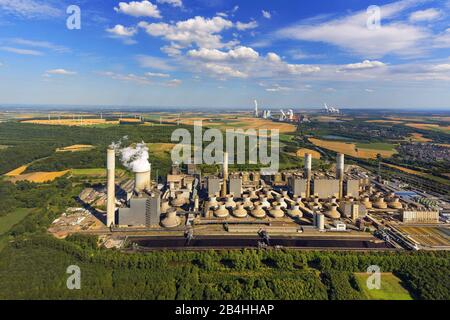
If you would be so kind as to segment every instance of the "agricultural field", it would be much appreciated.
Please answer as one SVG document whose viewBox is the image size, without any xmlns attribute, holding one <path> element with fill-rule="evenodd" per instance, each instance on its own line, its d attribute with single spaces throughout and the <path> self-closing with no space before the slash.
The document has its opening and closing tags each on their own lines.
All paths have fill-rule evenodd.
<svg viewBox="0 0 450 320">
<path fill-rule="evenodd" d="M 366 273 L 355 273 L 354 275 L 361 290 L 366 298 L 370 300 L 411 300 L 413 299 L 408 291 L 403 287 L 400 279 L 395 276 L 391 273 L 381 273 L 381 290 L 369 290 L 367 286 L 367 280 L 370 275 Z"/>
<path fill-rule="evenodd" d="M 441 126 L 437 124 L 419 123 L 407 123 L 406 126 L 417 129 L 428 130 L 446 133 L 449 134 L 450 134 L 450 126 Z"/>
<path fill-rule="evenodd" d="M 107 121 L 104 119 L 68 119 L 51 119 L 49 120 L 29 120 L 21 121 L 22 123 L 35 124 L 45 125 L 64 126 L 85 126 L 106 125 L 110 125 L 114 124 L 115 125 L 119 123 L 118 121 Z"/>
<path fill-rule="evenodd" d="M 432 140 L 424 137 L 422 134 L 418 133 L 412 133 L 409 138 L 407 138 L 413 142 L 419 142 L 421 143 L 432 142 Z"/>
<path fill-rule="evenodd" d="M 302 149 L 297 150 L 296 155 L 301 158 L 304 158 L 307 153 L 311 154 L 313 159 L 319 159 L 321 158 L 321 154 L 318 152 L 317 151 L 305 148 L 300 148 Z"/>
<path fill-rule="evenodd" d="M 5 174 L 5 176 L 10 177 L 15 177 L 20 175 L 27 170 L 28 166 L 29 165 L 23 165 Z"/>
<path fill-rule="evenodd" d="M 0 145 L 0 150 L 3 150 L 8 148 L 10 146 L 4 145 Z"/>
<path fill-rule="evenodd" d="M 217 128 L 222 130 L 233 129 L 242 129 L 244 130 L 253 129 L 257 130 L 262 129 L 272 130 L 277 129 L 282 133 L 286 133 L 295 132 L 297 126 L 287 123 L 276 122 L 264 119 L 257 119 L 249 116 L 231 115 L 224 114 L 219 116 L 220 115 L 208 116 L 203 116 L 197 115 L 190 117 L 182 116 L 179 123 L 187 125 L 193 125 L 197 121 L 203 121 L 203 126 L 211 128 Z M 168 117 L 162 117 L 162 122 L 173 122 L 175 125 L 178 121 L 178 117 L 170 116 Z"/>
<path fill-rule="evenodd" d="M 10 177 L 9 181 L 13 182 L 22 181 L 27 181 L 37 183 L 43 183 L 51 181 L 53 181 L 58 178 L 63 176 L 68 173 L 69 173 L 69 169 L 64 171 L 48 172 L 36 172 L 21 174 L 14 176 Z"/>
<path fill-rule="evenodd" d="M 73 145 L 66 147 L 57 149 L 56 152 L 72 152 L 87 151 L 92 149 L 95 148 L 95 147 L 91 145 L 75 144 L 77 145 Z"/>
<path fill-rule="evenodd" d="M 8 232 L 12 227 L 18 223 L 28 215 L 32 209 L 24 208 L 19 208 L 9 213 L 4 216 L 0 216 L 0 236 Z"/>
<path fill-rule="evenodd" d="M 389 149 L 387 144 L 380 144 L 376 143 L 372 144 L 365 144 L 363 149 L 358 147 L 357 148 L 357 144 L 348 142 L 330 141 L 317 139 L 315 138 L 311 138 L 308 140 L 316 146 L 357 158 L 368 159 L 376 159 L 377 155 L 381 153 L 381 157 L 388 158 L 392 156 L 397 152 L 393 148 Z"/>
</svg>

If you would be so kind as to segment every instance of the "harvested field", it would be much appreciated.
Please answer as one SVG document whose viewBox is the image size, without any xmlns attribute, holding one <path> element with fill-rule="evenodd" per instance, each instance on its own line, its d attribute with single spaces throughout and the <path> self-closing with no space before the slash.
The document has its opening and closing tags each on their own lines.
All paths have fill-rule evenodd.
<svg viewBox="0 0 450 320">
<path fill-rule="evenodd" d="M 443 147 L 450 148 L 450 144 L 436 144 L 439 146 Z"/>
<path fill-rule="evenodd" d="M 231 129 L 242 129 L 244 130 L 253 129 L 257 130 L 262 129 L 272 130 L 277 129 L 282 133 L 286 133 L 295 132 L 297 126 L 287 123 L 276 122 L 264 119 L 258 119 L 251 117 L 232 115 L 221 115 L 219 120 L 218 116 L 204 117 L 196 116 L 198 117 L 180 117 L 180 124 L 192 125 L 197 121 L 203 121 L 203 126 L 213 128 L 217 128 L 222 130 Z M 162 122 L 168 122 L 177 123 L 179 117 L 175 117 L 162 117 Z"/>
<path fill-rule="evenodd" d="M 5 174 L 5 176 L 11 177 L 15 177 L 22 174 L 24 172 L 25 172 L 28 167 L 28 165 L 24 165 L 11 171 Z"/>
<path fill-rule="evenodd" d="M 64 170 L 66 171 L 50 172 L 36 172 L 24 174 L 21 174 L 10 178 L 10 181 L 14 182 L 21 181 L 26 181 L 38 183 L 42 183 L 55 180 L 55 179 L 63 176 L 69 172 L 69 170 Z"/>
<path fill-rule="evenodd" d="M 85 151 L 90 150 L 94 148 L 95 147 L 91 145 L 87 145 L 77 144 L 79 145 L 74 145 L 62 148 L 59 148 L 55 151 L 58 152 L 72 152 Z"/>
<path fill-rule="evenodd" d="M 387 124 L 400 124 L 404 123 L 402 121 L 392 120 L 369 120 L 365 122 L 370 123 Z"/>
<path fill-rule="evenodd" d="M 450 246 L 449 230 L 441 227 L 429 226 L 411 226 L 405 227 L 403 226 L 398 228 L 403 232 L 407 234 L 412 238 L 419 243 L 424 246 L 431 247 L 445 247 Z"/>
<path fill-rule="evenodd" d="M 301 158 L 304 158 L 305 154 L 310 153 L 308 154 L 312 154 L 312 158 L 315 159 L 319 159 L 321 158 L 321 154 L 318 152 L 314 150 L 303 148 L 298 150 L 297 149 L 296 155 Z"/>
<path fill-rule="evenodd" d="M 425 176 L 428 174 L 418 171 L 414 170 L 399 166 L 391 164 L 385 163 L 383 163 L 383 165 L 399 170 L 406 173 L 421 176 Z"/>
<path fill-rule="evenodd" d="M 450 133 L 450 126 L 440 126 L 436 124 L 416 123 L 407 123 L 406 126 L 417 129 L 427 130 L 438 131 L 448 133 Z"/>
<path fill-rule="evenodd" d="M 316 146 L 354 157 L 358 158 L 371 159 L 376 159 L 377 155 L 381 153 L 382 157 L 388 158 L 395 154 L 395 150 L 384 150 L 361 148 L 357 148 L 355 143 L 350 143 L 334 141 L 330 141 L 322 140 L 314 138 L 310 138 L 309 141 L 316 145 Z"/>
<path fill-rule="evenodd" d="M 175 144 L 171 143 L 149 143 L 148 145 L 150 153 L 155 154 L 161 154 L 167 152 L 169 152 L 170 153 L 175 146 Z"/>
<path fill-rule="evenodd" d="M 72 120 L 74 119 L 56 119 L 54 120 L 30 120 L 22 121 L 22 123 L 29 123 L 34 124 L 49 125 L 70 126 L 87 126 L 96 125 L 113 124 L 117 124 L 120 122 L 116 121 L 107 121 L 104 119 L 84 119 L 82 120 L 78 119 Z"/>
<path fill-rule="evenodd" d="M 409 139 L 414 142 L 419 142 L 423 143 L 430 142 L 433 140 L 423 137 L 423 135 L 419 133 L 414 133 L 410 135 Z"/>
</svg>

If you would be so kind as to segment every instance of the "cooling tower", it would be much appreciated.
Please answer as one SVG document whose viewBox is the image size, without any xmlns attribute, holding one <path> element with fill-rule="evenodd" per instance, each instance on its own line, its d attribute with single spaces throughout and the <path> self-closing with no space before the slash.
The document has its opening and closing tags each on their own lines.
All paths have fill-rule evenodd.
<svg viewBox="0 0 450 320">
<path fill-rule="evenodd" d="M 305 158 L 304 163 L 305 161 L 304 175 L 306 179 L 306 198 L 309 198 L 311 194 L 311 181 L 312 161 L 312 154 L 307 153 L 306 155 L 305 153 Z"/>
<path fill-rule="evenodd" d="M 107 153 L 107 219 L 106 223 L 107 227 L 114 225 L 115 221 L 115 163 L 115 150 L 111 148 L 108 148 Z"/>
<path fill-rule="evenodd" d="M 143 172 L 135 172 L 135 192 L 139 193 L 151 189 L 151 171 L 147 171 Z"/>
</svg>

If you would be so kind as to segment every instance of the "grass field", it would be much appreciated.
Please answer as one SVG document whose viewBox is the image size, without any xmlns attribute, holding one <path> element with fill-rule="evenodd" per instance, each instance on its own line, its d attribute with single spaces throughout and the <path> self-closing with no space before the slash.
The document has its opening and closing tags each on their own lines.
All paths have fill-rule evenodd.
<svg viewBox="0 0 450 320">
<path fill-rule="evenodd" d="M 391 151 L 395 149 L 395 145 L 388 143 L 356 143 L 356 147 L 362 149 L 376 150 L 387 151 Z"/>
<path fill-rule="evenodd" d="M 30 213 L 31 209 L 25 208 L 20 208 L 10 213 L 5 216 L 0 217 L 0 236 L 8 232 L 12 227 L 18 223 L 23 219 Z"/>
<path fill-rule="evenodd" d="M 355 273 L 355 277 L 363 293 L 368 299 L 373 300 L 412 300 L 412 298 L 408 291 L 401 285 L 401 280 L 390 273 L 385 273 L 381 274 L 381 290 L 369 290 L 366 283 L 368 278 L 370 275 L 366 273 Z"/>
<path fill-rule="evenodd" d="M 355 143 L 351 143 L 335 141 L 322 140 L 314 138 L 308 139 L 316 146 L 330 150 L 348 155 L 353 157 L 367 159 L 376 159 L 378 153 L 383 157 L 388 158 L 397 152 L 393 148 L 392 144 L 392 149 L 388 150 L 384 150 L 376 149 L 381 147 L 386 148 L 388 144 L 367 144 L 366 147 L 368 148 L 359 148 Z"/>
<path fill-rule="evenodd" d="M 8 148 L 8 146 L 6 145 L 0 145 L 0 150 L 3 150 Z"/>
</svg>

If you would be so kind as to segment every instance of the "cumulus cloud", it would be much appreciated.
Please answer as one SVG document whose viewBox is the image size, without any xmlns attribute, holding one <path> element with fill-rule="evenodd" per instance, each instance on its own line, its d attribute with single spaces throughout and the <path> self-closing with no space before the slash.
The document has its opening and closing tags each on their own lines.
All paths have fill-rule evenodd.
<svg viewBox="0 0 450 320">
<path fill-rule="evenodd" d="M 386 64 L 382 62 L 378 61 L 376 61 L 365 60 L 361 63 L 347 64 L 339 70 L 344 71 L 364 70 L 378 68 L 386 66 Z"/>
<path fill-rule="evenodd" d="M 120 2 L 118 7 L 114 7 L 114 10 L 119 13 L 121 13 L 135 17 L 145 17 L 162 18 L 162 17 L 158 8 L 157 5 L 152 4 L 150 1 L 145 0 L 140 2 L 138 1 L 133 1 L 129 3 L 124 2 Z"/>
<path fill-rule="evenodd" d="M 241 31 L 249 30 L 250 29 L 254 29 L 258 27 L 258 23 L 255 21 L 251 21 L 247 23 L 237 22 L 236 24 L 236 28 Z"/>
<path fill-rule="evenodd" d="M 166 83 L 167 86 L 173 87 L 177 87 L 181 85 L 182 83 L 182 81 L 178 79 L 174 79 L 172 80 L 171 80 L 167 82 Z"/>
<path fill-rule="evenodd" d="M 273 70 L 278 73 L 285 73 L 293 75 L 298 75 L 308 73 L 312 73 L 319 72 L 321 69 L 317 66 L 306 65 L 302 64 L 291 64 L 284 62 L 280 56 L 273 52 L 269 52 L 266 57 L 266 59 L 269 63 L 269 67 Z"/>
<path fill-rule="evenodd" d="M 383 24 L 381 28 L 373 29 L 367 28 L 367 14 L 365 10 L 348 15 L 342 18 L 328 19 L 326 21 L 322 18 L 310 21 L 304 21 L 292 26 L 282 29 L 275 33 L 276 38 L 285 38 L 304 41 L 321 42 L 334 45 L 349 51 L 362 55 L 370 57 L 380 57 L 390 54 L 397 54 L 401 55 L 410 54 L 417 54 L 421 51 L 417 44 L 425 39 L 429 38 L 429 31 L 421 27 L 401 22 L 388 22 L 406 10 L 416 5 L 416 1 L 404 0 L 380 7 L 383 17 Z"/>
<path fill-rule="evenodd" d="M 203 48 L 199 50 L 191 50 L 186 54 L 190 57 L 195 58 L 212 61 L 242 60 L 254 60 L 259 58 L 259 53 L 248 47 L 240 46 L 230 50 L 228 52 L 224 52 L 216 49 L 207 49 Z"/>
<path fill-rule="evenodd" d="M 174 7 L 182 7 L 183 5 L 182 0 L 156 0 L 157 3 L 164 4 L 168 4 Z"/>
<path fill-rule="evenodd" d="M 121 37 L 130 37 L 134 36 L 137 32 L 137 29 L 133 27 L 126 27 L 122 25 L 118 24 L 112 28 L 110 28 L 106 29 L 106 31 L 114 36 Z"/>
<path fill-rule="evenodd" d="M 262 10 L 262 13 L 263 17 L 267 19 L 271 19 L 272 16 L 270 12 L 268 11 Z"/>
<path fill-rule="evenodd" d="M 410 21 L 417 22 L 426 21 L 430 21 L 438 19 L 441 17 L 441 11 L 437 9 L 433 8 L 429 8 L 431 9 L 421 10 L 414 12 L 410 15 Z"/>
<path fill-rule="evenodd" d="M 241 78 L 246 78 L 249 76 L 248 75 L 240 71 L 234 69 L 228 66 L 211 63 L 209 63 L 205 65 L 206 69 L 211 72 L 215 75 L 228 77 Z"/>
<path fill-rule="evenodd" d="M 21 55 L 42 56 L 40 55 L 43 55 L 43 52 L 35 50 L 25 49 L 13 47 L 3 46 L 4 47 L 0 47 L 0 50 L 4 51 Z"/>
<path fill-rule="evenodd" d="M 142 28 L 150 35 L 156 37 L 161 37 L 168 41 L 175 43 L 183 47 L 187 47 L 194 44 L 201 48 L 221 48 L 227 45 L 221 42 L 222 38 L 219 33 L 234 26 L 232 22 L 221 17 L 215 17 L 210 19 L 199 16 L 195 16 L 197 17 L 171 24 L 165 23 L 156 23 L 140 22 L 138 26 Z"/>
</svg>

